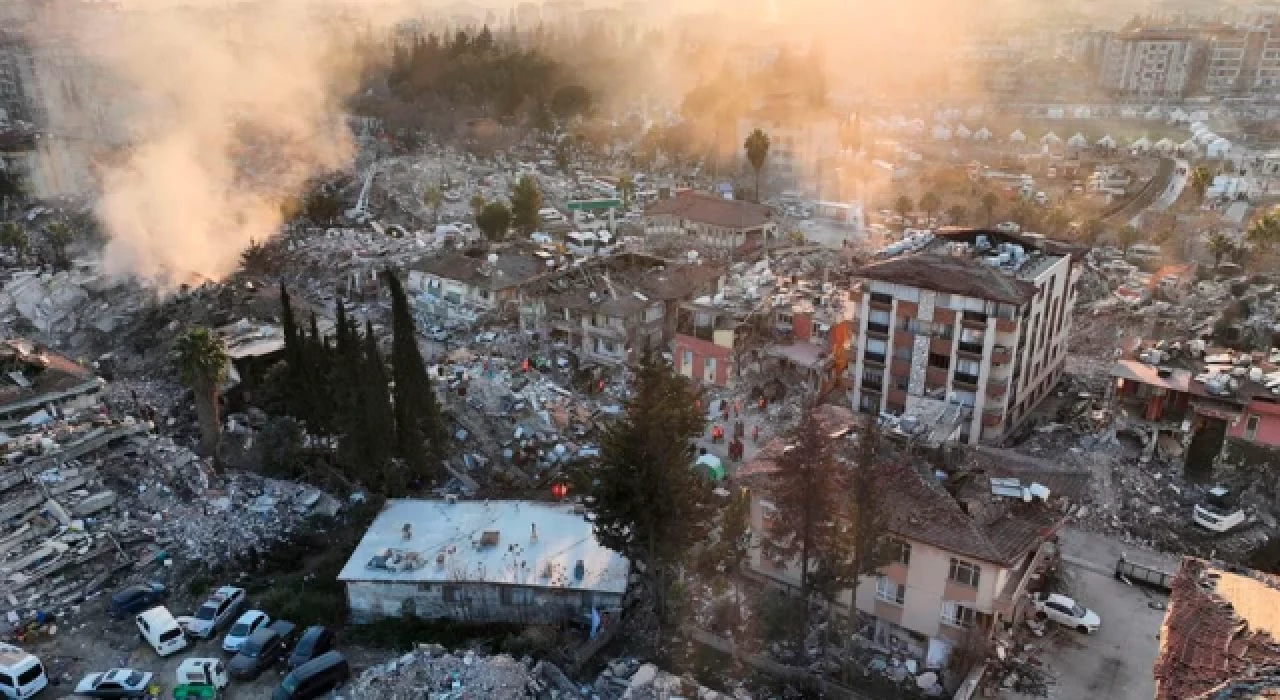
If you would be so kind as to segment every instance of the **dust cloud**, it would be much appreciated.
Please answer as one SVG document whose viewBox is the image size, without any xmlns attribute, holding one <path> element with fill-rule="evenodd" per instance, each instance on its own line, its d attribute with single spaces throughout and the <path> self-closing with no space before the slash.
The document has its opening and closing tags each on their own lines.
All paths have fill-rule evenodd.
<svg viewBox="0 0 1280 700">
<path fill-rule="evenodd" d="M 199 278 L 221 278 L 236 268 L 240 252 L 251 242 L 272 236 L 282 223 L 282 204 L 303 192 L 312 177 L 349 165 L 355 150 L 341 105 L 358 84 L 360 66 L 351 49 L 352 29 L 314 11 L 318 3 L 277 2 L 238 6 L 230 14 L 224 1 L 135 0 L 108 13 L 80 12 L 43 16 L 37 26 L 42 41 L 60 41 L 59 65 L 37 66 L 38 74 L 51 80 L 43 89 L 51 133 L 69 143 L 94 143 L 94 152 L 86 153 L 97 193 L 96 213 L 109 238 L 104 253 L 104 270 L 110 274 L 131 275 L 162 288 Z M 72 70 L 92 74 L 90 94 L 70 94 L 55 79 L 68 69 Z M 90 129 L 98 139 L 76 138 Z M 103 141 L 119 144 L 115 149 L 101 149 Z"/>
</svg>

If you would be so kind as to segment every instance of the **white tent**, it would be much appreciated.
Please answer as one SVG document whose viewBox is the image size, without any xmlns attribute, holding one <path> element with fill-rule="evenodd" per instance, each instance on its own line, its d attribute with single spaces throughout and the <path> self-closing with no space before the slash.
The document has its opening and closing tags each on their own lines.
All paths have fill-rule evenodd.
<svg viewBox="0 0 1280 700">
<path fill-rule="evenodd" d="M 1163 115 L 1161 111 L 1158 107 L 1153 107 L 1144 114 L 1144 118 L 1150 120 L 1157 120 L 1162 119 Z"/>
<path fill-rule="evenodd" d="M 1209 119 L 1209 110 L 1199 109 L 1197 110 L 1192 110 L 1188 116 L 1190 120 L 1203 122 Z"/>
<path fill-rule="evenodd" d="M 968 139 L 972 136 L 972 132 L 963 124 L 958 124 L 954 131 L 956 137 L 963 139 Z"/>
<path fill-rule="evenodd" d="M 978 131 L 974 132 L 973 137 L 974 140 L 982 141 L 986 141 L 990 139 L 992 135 L 989 129 L 982 127 Z"/>
<path fill-rule="evenodd" d="M 1178 146 L 1178 153 L 1184 156 L 1189 156 L 1198 154 L 1199 150 L 1199 146 L 1194 139 L 1188 139 Z"/>
<path fill-rule="evenodd" d="M 1199 133 L 1194 137 L 1197 142 L 1203 145 L 1207 145 L 1215 141 L 1220 138 L 1218 135 L 1211 131 L 1206 130 Z"/>
<path fill-rule="evenodd" d="M 1044 145 L 1059 145 L 1063 140 L 1053 132 L 1051 130 L 1040 139 L 1040 143 Z"/>
<path fill-rule="evenodd" d="M 1225 158 L 1230 151 L 1232 144 L 1227 138 L 1219 138 L 1206 146 L 1206 157 L 1211 158 Z"/>
<path fill-rule="evenodd" d="M 1097 146 L 1110 149 L 1116 147 L 1116 142 L 1109 134 L 1105 135 L 1096 142 Z"/>
<path fill-rule="evenodd" d="M 1081 133 L 1078 132 L 1068 140 L 1067 144 L 1070 148 L 1077 149 L 1083 149 L 1088 147 L 1089 143 L 1086 137 Z"/>
<path fill-rule="evenodd" d="M 1146 152 L 1151 149 L 1151 143 L 1147 137 L 1143 136 L 1131 143 L 1129 147 L 1131 151 Z"/>
<path fill-rule="evenodd" d="M 945 141 L 952 139 L 952 130 L 943 124 L 939 123 L 940 124 L 935 124 L 932 130 L 932 137 L 934 140 Z"/>
<path fill-rule="evenodd" d="M 1020 130 L 1016 130 L 1010 134 L 1009 139 L 1012 142 L 1025 142 L 1027 138 L 1024 133 Z"/>
<path fill-rule="evenodd" d="M 1155 143 L 1154 146 L 1155 150 L 1165 154 L 1171 153 L 1176 149 L 1176 145 L 1170 138 L 1163 138 Z"/>
<path fill-rule="evenodd" d="M 1168 120 L 1173 123 L 1183 123 L 1189 121 L 1189 114 L 1180 108 L 1175 108 L 1171 113 Z"/>
<path fill-rule="evenodd" d="M 1127 107 L 1120 110 L 1120 115 L 1122 118 L 1133 119 L 1138 117 L 1138 110 L 1135 108 Z"/>
<path fill-rule="evenodd" d="M 1079 119 L 1088 119 L 1093 117 L 1091 108 L 1084 106 L 1077 106 L 1073 108 L 1072 113 L 1073 117 Z"/>
<path fill-rule="evenodd" d="M 1208 128 L 1203 122 L 1197 121 L 1192 123 L 1189 127 L 1190 131 L 1193 135 L 1197 135 L 1202 132 L 1208 130 Z"/>
</svg>

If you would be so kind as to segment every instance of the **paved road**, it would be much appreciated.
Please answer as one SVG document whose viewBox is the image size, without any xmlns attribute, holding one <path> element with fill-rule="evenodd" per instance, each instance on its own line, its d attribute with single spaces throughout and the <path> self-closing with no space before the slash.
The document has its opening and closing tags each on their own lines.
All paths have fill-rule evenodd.
<svg viewBox="0 0 1280 700">
<path fill-rule="evenodd" d="M 1181 159 L 1176 159 L 1174 173 L 1165 189 L 1149 209 L 1153 211 L 1165 211 L 1174 204 L 1180 196 L 1189 182 L 1190 172 L 1190 165 L 1188 161 Z"/>
<path fill-rule="evenodd" d="M 1146 187 L 1140 192 L 1128 203 L 1120 209 L 1103 219 L 1105 224 L 1131 224 L 1168 189 L 1176 171 L 1176 162 L 1170 158 L 1162 158 L 1156 173 Z"/>
</svg>

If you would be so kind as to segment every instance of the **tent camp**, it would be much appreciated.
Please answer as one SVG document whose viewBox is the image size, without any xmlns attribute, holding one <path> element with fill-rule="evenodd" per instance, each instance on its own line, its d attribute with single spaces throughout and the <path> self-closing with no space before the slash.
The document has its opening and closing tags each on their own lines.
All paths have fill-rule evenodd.
<svg viewBox="0 0 1280 700">
<path fill-rule="evenodd" d="M 1009 139 L 1010 142 L 1021 143 L 1025 142 L 1027 138 L 1024 133 L 1020 130 L 1016 130 L 1010 134 Z"/>
<path fill-rule="evenodd" d="M 1155 143 L 1153 147 L 1157 151 L 1163 154 L 1171 154 L 1176 150 L 1177 146 L 1170 138 L 1163 138 Z"/>
<path fill-rule="evenodd" d="M 1207 158 L 1225 158 L 1230 152 L 1232 145 L 1228 139 L 1224 138 L 1218 138 L 1207 145 L 1205 152 Z"/>
<path fill-rule="evenodd" d="M 986 141 L 990 139 L 992 135 L 989 129 L 983 127 L 976 131 L 973 135 L 973 139 L 979 141 Z"/>
<path fill-rule="evenodd" d="M 940 124 L 935 124 L 932 130 L 932 137 L 934 140 L 945 141 L 950 140 L 952 136 L 952 131 L 944 124 L 938 123 Z"/>
<path fill-rule="evenodd" d="M 1089 143 L 1087 138 L 1081 133 L 1076 133 L 1067 142 L 1068 147 L 1073 149 L 1080 150 L 1088 147 Z"/>
<path fill-rule="evenodd" d="M 955 137 L 962 139 L 968 139 L 972 136 L 972 132 L 963 124 L 958 124 L 954 131 Z"/>
<path fill-rule="evenodd" d="M 1143 136 L 1134 141 L 1129 145 L 1129 149 L 1134 152 L 1144 153 L 1150 150 L 1152 145 L 1149 139 L 1145 136 Z"/>
<path fill-rule="evenodd" d="M 1060 145 L 1063 140 L 1051 131 L 1046 134 L 1039 140 L 1042 145 L 1055 146 Z"/>
<path fill-rule="evenodd" d="M 1116 147 L 1116 141 L 1108 134 L 1101 138 L 1095 143 L 1098 147 L 1106 149 L 1112 149 Z"/>
</svg>

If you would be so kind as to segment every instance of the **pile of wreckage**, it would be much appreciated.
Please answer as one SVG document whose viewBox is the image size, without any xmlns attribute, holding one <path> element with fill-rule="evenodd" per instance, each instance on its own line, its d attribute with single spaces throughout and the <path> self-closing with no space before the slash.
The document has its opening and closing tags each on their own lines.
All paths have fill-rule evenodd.
<svg viewBox="0 0 1280 700">
<path fill-rule="evenodd" d="M 507 655 L 486 656 L 472 651 L 451 653 L 437 644 L 420 644 L 415 650 L 388 662 L 371 667 L 353 679 L 349 685 L 334 696 L 343 700 L 414 700 L 425 697 L 441 699 L 504 700 L 516 698 L 535 698 L 541 700 L 557 700 L 571 698 L 592 698 L 596 700 L 673 700 L 677 698 L 697 698 L 701 700 L 721 700 L 730 697 L 699 685 L 688 678 L 667 673 L 650 664 L 641 664 L 633 658 L 608 663 L 593 683 L 575 684 L 553 663 L 525 658 L 518 661 Z M 738 690 L 733 697 L 750 698 Z"/>
</svg>

